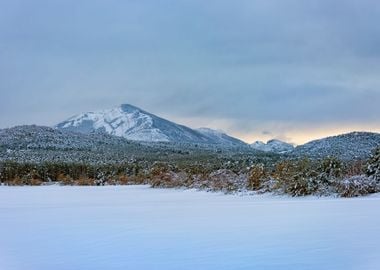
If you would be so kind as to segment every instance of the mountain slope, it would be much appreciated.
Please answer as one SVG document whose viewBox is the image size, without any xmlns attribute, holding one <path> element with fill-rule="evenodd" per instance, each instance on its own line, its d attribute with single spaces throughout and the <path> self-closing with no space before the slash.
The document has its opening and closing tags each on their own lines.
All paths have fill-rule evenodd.
<svg viewBox="0 0 380 270">
<path fill-rule="evenodd" d="M 244 143 L 234 138 L 227 136 L 222 140 L 217 139 L 215 136 L 211 136 L 184 126 L 175 123 L 159 117 L 134 106 L 128 104 L 124 104 L 115 108 L 96 112 L 90 112 L 77 115 L 55 126 L 61 130 L 66 130 L 88 134 L 94 132 L 102 132 L 136 141 L 159 142 L 203 143 L 206 144 L 220 144 L 227 141 L 233 145 L 242 145 Z"/>
<path fill-rule="evenodd" d="M 242 145 L 242 146 L 246 145 L 246 143 L 236 138 L 230 136 L 220 131 L 211 129 L 209 128 L 200 128 L 195 130 L 201 133 L 201 134 L 205 136 L 211 141 L 216 144 L 220 144 L 228 146 L 233 146 Z"/>
<path fill-rule="evenodd" d="M 309 142 L 303 145 L 297 146 L 292 153 L 297 156 L 307 156 L 315 158 L 321 158 L 329 156 L 334 156 L 344 160 L 357 159 L 364 159 L 369 157 L 374 148 L 380 146 L 380 133 L 362 132 L 353 132 L 345 134 L 329 137 Z"/>
<path fill-rule="evenodd" d="M 51 150 L 76 150 L 80 151 L 85 150 L 92 150 L 94 151 L 102 145 L 109 147 L 120 147 L 124 144 L 131 143 L 125 139 L 105 134 L 84 134 L 54 129 L 50 127 L 31 125 L 26 125 L 5 129 L 0 129 L 0 146 L 13 151 L 16 150 L 32 150 L 36 149 Z"/>
<path fill-rule="evenodd" d="M 293 150 L 294 148 L 294 146 L 293 145 L 279 140 L 273 139 L 271 140 L 270 140 L 265 144 L 264 142 L 258 141 L 257 141 L 250 145 L 254 149 L 266 152 L 285 153 Z"/>
<path fill-rule="evenodd" d="M 220 163 L 219 159 L 232 158 L 233 155 L 237 160 L 244 159 L 268 158 L 267 156 L 259 153 L 256 153 L 248 147 L 227 147 L 219 144 L 200 144 L 165 142 L 142 142 L 134 141 L 100 132 L 86 134 L 33 125 L 27 126 L 17 126 L 12 128 L 0 129 L 0 167 L 2 161 L 12 161 L 24 163 L 35 163 L 46 162 L 50 163 L 61 162 L 104 165 L 118 163 L 118 164 L 129 163 L 136 161 L 146 165 L 146 162 L 155 162 L 159 161 L 168 162 L 180 162 L 182 165 L 187 163 L 192 164 L 205 161 Z"/>
</svg>

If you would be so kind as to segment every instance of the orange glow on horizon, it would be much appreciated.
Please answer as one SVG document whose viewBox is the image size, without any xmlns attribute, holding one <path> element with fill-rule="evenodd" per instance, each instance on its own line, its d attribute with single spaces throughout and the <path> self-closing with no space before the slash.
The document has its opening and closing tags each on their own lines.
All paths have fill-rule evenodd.
<svg viewBox="0 0 380 270">
<path fill-rule="evenodd" d="M 180 124 L 194 128 L 205 127 L 222 131 L 229 135 L 239 139 L 249 144 L 258 141 L 266 142 L 271 139 L 277 139 L 297 145 L 301 145 L 310 141 L 327 137 L 358 131 L 375 132 L 380 133 L 380 123 L 362 123 L 354 124 L 340 123 L 318 124 L 318 126 L 310 126 L 304 123 L 286 123 L 268 122 L 264 124 L 260 123 L 254 124 L 251 123 L 244 127 L 248 131 L 241 131 L 234 123 L 234 119 L 220 119 L 200 117 L 174 117 L 171 115 L 163 115 L 163 117 Z M 263 134 L 264 129 L 270 131 L 270 134 Z M 252 131 L 250 131 L 250 126 L 252 126 Z"/>
<path fill-rule="evenodd" d="M 312 128 L 305 128 L 297 130 L 291 130 L 285 133 L 281 136 L 276 137 L 276 134 L 265 135 L 261 134 L 248 134 L 236 132 L 230 132 L 229 134 L 238 138 L 248 143 L 252 143 L 255 141 L 261 141 L 266 142 L 271 139 L 275 138 L 299 145 L 306 143 L 310 141 L 332 136 L 353 132 L 358 131 L 375 132 L 380 133 L 380 127 L 375 128 L 370 126 L 350 126 L 345 127 L 335 127 L 314 129 Z"/>
</svg>

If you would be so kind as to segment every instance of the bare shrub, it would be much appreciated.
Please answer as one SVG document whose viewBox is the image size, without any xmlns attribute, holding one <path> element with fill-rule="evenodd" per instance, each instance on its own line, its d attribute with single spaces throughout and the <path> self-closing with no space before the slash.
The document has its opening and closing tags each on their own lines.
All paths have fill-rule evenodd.
<svg viewBox="0 0 380 270">
<path fill-rule="evenodd" d="M 142 174 L 139 174 L 135 175 L 129 176 L 129 180 L 128 184 L 134 184 L 136 185 L 145 184 L 147 183 L 147 179 L 148 177 L 146 175 Z"/>
<path fill-rule="evenodd" d="M 127 175 L 123 174 L 122 174 L 118 176 L 118 184 L 123 185 L 128 185 L 129 183 L 129 177 Z"/>
<path fill-rule="evenodd" d="M 361 160 L 357 160 L 359 161 L 355 161 L 351 162 L 346 166 L 344 176 L 347 177 L 355 176 L 363 174 L 365 170 L 364 171 L 365 166 L 365 162 Z"/>
<path fill-rule="evenodd" d="M 80 176 L 78 180 L 76 182 L 77 185 L 82 186 L 90 186 L 95 185 L 94 179 L 92 179 L 86 176 Z"/>
<path fill-rule="evenodd" d="M 226 193 L 229 193 L 234 192 L 240 189 L 247 183 L 246 175 L 239 175 L 230 170 L 226 169 L 221 169 L 210 173 L 210 174 L 207 180 L 207 181 L 203 183 L 206 184 L 206 188 L 213 191 L 222 191 Z"/>
<path fill-rule="evenodd" d="M 13 186 L 20 186 L 24 185 L 24 183 L 23 178 L 22 180 L 19 176 L 15 176 L 12 180 L 7 182 L 8 185 Z"/>
<path fill-rule="evenodd" d="M 61 183 L 59 184 L 66 185 L 73 185 L 74 183 L 73 179 L 69 176 L 62 173 L 60 173 L 57 177 L 57 181 Z"/>
<path fill-rule="evenodd" d="M 28 181 L 29 183 L 29 185 L 36 186 L 40 186 L 43 182 L 42 180 L 34 177 Z"/>
<path fill-rule="evenodd" d="M 21 186 L 25 185 L 38 186 L 42 184 L 43 182 L 42 180 L 36 177 L 24 176 L 23 177 L 15 176 L 12 180 L 7 182 L 7 185 L 14 186 Z"/>
<path fill-rule="evenodd" d="M 260 190 L 259 188 L 258 193 L 262 193 L 271 192 L 277 193 L 278 191 L 278 181 L 270 177 L 266 179 L 264 180 L 266 181 L 262 181 L 261 183 Z"/>
<path fill-rule="evenodd" d="M 156 173 L 151 180 L 151 185 L 153 188 L 160 187 L 170 188 L 181 187 L 185 181 L 187 177 L 185 173 L 181 172 L 180 173 L 176 173 L 171 171 L 167 172 L 162 172 L 158 174 Z"/>
</svg>

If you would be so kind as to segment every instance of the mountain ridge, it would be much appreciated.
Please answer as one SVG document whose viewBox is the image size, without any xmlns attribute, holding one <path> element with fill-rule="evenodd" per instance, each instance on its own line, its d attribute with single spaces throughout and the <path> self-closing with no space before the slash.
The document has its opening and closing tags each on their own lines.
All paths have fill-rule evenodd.
<svg viewBox="0 0 380 270">
<path fill-rule="evenodd" d="M 24 127 L 16 127 L 12 129 L 0 130 L 0 148 L 2 147 L 1 142 L 17 147 L 17 144 L 42 147 L 59 149 L 64 148 L 71 149 L 67 141 L 77 142 L 78 145 L 88 145 L 91 149 L 91 141 L 86 137 L 79 137 L 75 134 L 87 135 L 97 140 L 97 145 L 102 144 L 102 137 L 105 144 L 110 143 L 117 146 L 115 137 L 142 143 L 146 146 L 156 143 L 176 144 L 176 149 L 185 149 L 195 146 L 208 147 L 235 148 L 236 154 L 239 148 L 248 151 L 252 150 L 277 154 L 284 154 L 288 156 L 296 157 L 324 158 L 328 156 L 334 156 L 341 159 L 361 159 L 369 157 L 372 150 L 380 145 L 380 133 L 357 131 L 323 138 L 311 141 L 295 147 L 291 144 L 275 139 L 270 140 L 266 143 L 258 141 L 250 145 L 221 131 L 205 128 L 194 129 L 172 122 L 129 104 L 123 104 L 114 108 L 93 112 L 80 113 L 56 125 L 53 129 L 64 133 L 55 133 L 42 127 L 38 128 Z M 27 139 L 29 133 L 38 133 L 39 131 L 46 145 L 41 145 L 38 140 L 29 145 Z M 94 134 L 99 134 L 98 138 Z"/>
<path fill-rule="evenodd" d="M 118 155 L 123 159 L 141 155 L 143 152 L 145 157 L 156 158 L 163 158 L 168 155 L 190 152 L 208 151 L 210 153 L 221 153 L 220 151 L 230 154 L 240 155 L 244 153 L 250 153 L 256 156 L 261 153 L 278 154 L 274 151 L 265 151 L 254 149 L 248 145 L 238 146 L 224 143 L 214 144 L 187 143 L 183 142 L 176 143 L 172 142 L 150 142 L 134 141 L 102 132 L 96 132 L 87 134 L 34 125 L 18 126 L 12 128 L 0 129 L 0 160 L 12 159 L 14 155 L 19 160 L 27 161 L 40 159 L 53 160 L 71 156 L 77 161 L 95 158 L 99 160 L 119 160 Z M 292 151 L 279 153 L 284 157 L 297 158 L 307 157 L 314 159 L 329 157 L 336 157 L 342 160 L 355 160 L 368 158 L 376 147 L 380 147 L 380 133 L 366 132 L 353 132 L 344 134 L 332 136 L 309 142 L 303 145 L 298 146 Z M 215 136 L 224 137 L 223 133 L 211 130 L 205 130 Z M 80 157 L 83 152 L 87 153 L 84 159 Z M 33 156 L 33 159 L 28 159 L 27 156 Z M 105 153 L 107 158 L 102 157 Z M 70 157 L 64 160 L 71 160 Z"/>
</svg>

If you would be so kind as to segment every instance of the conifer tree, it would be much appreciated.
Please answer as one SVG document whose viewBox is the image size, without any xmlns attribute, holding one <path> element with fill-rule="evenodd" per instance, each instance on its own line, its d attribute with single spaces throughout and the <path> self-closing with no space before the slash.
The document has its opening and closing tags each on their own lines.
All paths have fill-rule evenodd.
<svg viewBox="0 0 380 270">
<path fill-rule="evenodd" d="M 367 175 L 375 180 L 380 182 L 380 147 L 379 147 L 374 151 L 372 156 L 368 162 L 367 171 Z"/>
</svg>

